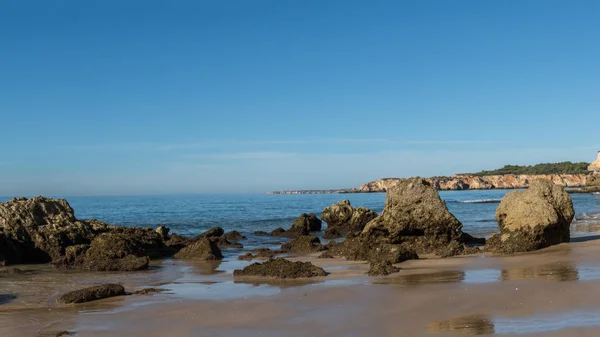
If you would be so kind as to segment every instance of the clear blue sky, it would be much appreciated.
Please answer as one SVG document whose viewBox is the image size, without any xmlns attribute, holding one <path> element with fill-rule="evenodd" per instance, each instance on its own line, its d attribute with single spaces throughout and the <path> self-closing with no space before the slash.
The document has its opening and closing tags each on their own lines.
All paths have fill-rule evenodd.
<svg viewBox="0 0 600 337">
<path fill-rule="evenodd" d="M 445 175 L 515 164 L 560 161 L 593 161 L 600 146 L 600 1 L 510 0 L 468 0 L 361 1 L 345 0 L 83 1 L 0 1 L 0 105 L 2 148 L 0 160 L 0 195 L 62 194 L 69 195 L 241 192 L 263 192 L 267 190 L 351 187 L 382 176 Z"/>
</svg>

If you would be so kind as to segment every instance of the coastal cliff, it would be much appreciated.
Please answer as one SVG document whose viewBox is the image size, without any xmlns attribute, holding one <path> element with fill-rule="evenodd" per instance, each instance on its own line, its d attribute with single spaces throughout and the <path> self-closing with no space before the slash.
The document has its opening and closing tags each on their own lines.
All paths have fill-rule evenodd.
<svg viewBox="0 0 600 337">
<path fill-rule="evenodd" d="M 438 190 L 462 190 L 475 189 L 479 190 L 488 189 L 510 189 L 527 188 L 531 180 L 538 179 L 543 179 L 551 181 L 557 185 L 565 187 L 581 187 L 586 185 L 587 175 L 581 174 L 559 174 L 537 175 L 517 175 L 510 174 L 506 175 L 474 176 L 476 175 L 456 175 L 448 177 L 434 177 L 424 179 Z M 392 186 L 396 185 L 400 179 L 398 178 L 385 178 L 372 181 L 361 186 L 358 190 L 363 193 L 376 192 L 384 192 Z"/>
</svg>

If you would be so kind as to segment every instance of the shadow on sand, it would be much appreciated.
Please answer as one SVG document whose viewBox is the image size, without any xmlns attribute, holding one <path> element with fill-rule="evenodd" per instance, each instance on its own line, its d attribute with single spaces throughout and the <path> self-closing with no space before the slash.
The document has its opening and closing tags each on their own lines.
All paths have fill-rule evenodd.
<svg viewBox="0 0 600 337">
<path fill-rule="evenodd" d="M 588 236 L 571 238 L 570 242 L 576 243 L 577 242 L 586 242 L 590 241 L 599 240 L 600 239 L 600 235 L 590 235 L 592 236 Z"/>
<path fill-rule="evenodd" d="M 15 299 L 16 299 L 16 297 L 15 295 L 5 294 L 0 294 L 0 305 L 9 303 L 10 302 Z"/>
</svg>

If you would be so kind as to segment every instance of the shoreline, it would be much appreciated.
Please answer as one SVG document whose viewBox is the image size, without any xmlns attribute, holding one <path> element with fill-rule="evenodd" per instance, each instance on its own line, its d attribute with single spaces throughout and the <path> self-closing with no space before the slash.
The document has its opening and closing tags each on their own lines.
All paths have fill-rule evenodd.
<svg viewBox="0 0 600 337">
<path fill-rule="evenodd" d="M 538 251 L 510 256 L 474 255 L 443 259 L 435 258 L 407 261 L 399 265 L 401 272 L 382 277 L 367 277 L 364 273 L 368 268 L 368 263 L 338 259 L 316 259 L 315 254 L 289 258 L 294 261 L 309 261 L 328 270 L 331 275 L 308 282 L 263 280 L 231 282 L 230 270 L 217 274 L 198 275 L 198 266 L 186 265 L 196 277 L 185 274 L 167 284 L 160 282 L 145 285 L 163 287 L 171 290 L 151 296 L 125 296 L 83 304 L 50 308 L 5 310 L 0 311 L 0 329 L 4 336 L 54 336 L 61 331 L 74 331 L 79 336 L 114 336 L 115 332 L 129 336 L 246 336 L 260 333 L 267 336 L 286 335 L 285 331 L 303 331 L 296 336 L 310 335 L 329 336 L 394 336 L 399 330 L 412 336 L 447 336 L 472 334 L 458 323 L 474 315 L 485 317 L 482 329 L 500 334 L 508 328 L 504 322 L 508 318 L 523 325 L 539 317 L 573 315 L 581 311 L 600 312 L 600 304 L 590 293 L 600 290 L 600 240 L 594 235 Z M 543 323 L 527 336 L 569 336 L 580 329 L 573 325 L 545 330 Z M 600 331 L 600 327 L 591 324 L 581 336 L 592 336 Z M 225 297 L 214 296 L 223 293 L 232 294 Z M 216 283 L 198 283 L 202 279 Z"/>
</svg>

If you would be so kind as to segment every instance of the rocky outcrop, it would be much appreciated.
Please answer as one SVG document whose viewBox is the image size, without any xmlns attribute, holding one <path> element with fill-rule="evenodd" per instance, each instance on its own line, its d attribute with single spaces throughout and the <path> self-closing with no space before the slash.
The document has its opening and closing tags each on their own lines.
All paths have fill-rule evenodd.
<svg viewBox="0 0 600 337">
<path fill-rule="evenodd" d="M 390 261 L 374 261 L 370 263 L 370 267 L 367 273 L 370 276 L 385 276 L 390 274 L 395 273 L 400 271 L 400 268 L 395 267 Z"/>
<path fill-rule="evenodd" d="M 377 213 L 367 208 L 357 207 L 359 208 L 353 208 L 349 200 L 345 200 L 327 207 L 322 211 L 321 218 L 327 223 L 327 227 L 325 231 L 324 237 L 328 239 L 340 237 L 345 235 L 349 232 L 362 232 L 366 224 L 377 217 Z"/>
<path fill-rule="evenodd" d="M 276 251 L 266 248 L 260 248 L 252 250 L 244 255 L 238 256 L 239 261 L 240 260 L 244 260 L 263 259 L 269 259 L 274 258 L 277 254 L 281 254 L 283 252 L 278 250 Z"/>
<path fill-rule="evenodd" d="M 82 245 L 89 244 L 95 236 L 115 228 L 104 223 L 94 220 L 76 220 L 73 210 L 66 200 L 36 197 L 31 199 L 23 198 L 17 198 L 0 204 L 0 253 L 6 264 L 33 263 L 47 263 L 64 255 L 67 247 L 75 245 Z"/>
<path fill-rule="evenodd" d="M 476 175 L 456 175 L 448 177 L 439 177 L 425 178 L 425 180 L 438 190 L 465 190 L 474 189 L 478 190 L 487 189 L 516 189 L 527 188 L 533 179 L 543 179 L 548 180 L 559 186 L 568 187 L 580 187 L 586 185 L 587 175 L 581 174 L 560 174 L 538 175 L 517 175 L 509 174 L 505 175 L 475 176 Z M 366 183 L 359 188 L 359 192 L 384 192 L 402 180 L 401 178 L 385 178 Z"/>
<path fill-rule="evenodd" d="M 106 298 L 125 295 L 125 290 L 123 286 L 118 284 L 106 284 L 98 286 L 94 286 L 70 292 L 63 295 L 58 299 L 58 301 L 65 304 L 80 303 L 88 302 Z"/>
<path fill-rule="evenodd" d="M 597 159 L 589 165 L 588 170 L 589 171 L 596 174 L 600 174 L 600 152 L 599 150 L 597 157 Z"/>
<path fill-rule="evenodd" d="M 189 245 L 183 248 L 177 253 L 173 256 L 176 258 L 183 259 L 215 260 L 219 260 L 223 258 L 221 251 L 214 241 L 208 238 L 199 238 Z"/>
<path fill-rule="evenodd" d="M 283 244 L 280 250 L 284 252 L 289 252 L 297 254 L 307 254 L 316 252 L 321 251 L 324 249 L 318 237 L 313 235 L 308 236 L 300 236 L 289 241 Z"/>
<path fill-rule="evenodd" d="M 224 238 L 228 240 L 235 241 L 244 240 L 247 238 L 240 233 L 240 232 L 233 230 L 223 235 Z"/>
<path fill-rule="evenodd" d="M 453 255 L 460 253 L 463 241 L 462 225 L 458 219 L 448 211 L 445 203 L 440 197 L 435 188 L 425 180 L 417 178 L 404 179 L 388 190 L 383 212 L 366 226 L 361 235 L 363 237 L 386 237 L 391 244 L 400 244 L 415 250 L 419 254 L 426 254 L 433 253 L 440 256 Z M 458 251 L 448 251 L 448 247 L 455 247 Z"/>
<path fill-rule="evenodd" d="M 285 279 L 306 278 L 326 276 L 325 271 L 321 268 L 316 266 L 309 262 L 294 262 L 281 258 L 276 258 L 263 263 L 254 263 L 240 270 L 235 270 L 233 274 L 236 278 L 245 277 L 259 277 Z"/>
<path fill-rule="evenodd" d="M 510 253 L 531 251 L 570 241 L 570 225 L 574 216 L 574 212 L 572 200 L 562 187 L 557 186 L 546 180 L 539 179 L 533 181 L 528 189 L 522 192 L 511 192 L 504 197 L 496 211 L 496 217 L 500 229 L 500 233 L 492 235 L 486 244 L 486 250 L 499 253 Z"/>
<path fill-rule="evenodd" d="M 288 231 L 293 232 L 303 233 L 307 231 L 310 232 L 321 231 L 322 225 L 322 220 L 318 219 L 316 215 L 312 213 L 308 214 L 304 213 L 298 217 L 294 222 L 291 227 Z"/>
</svg>

